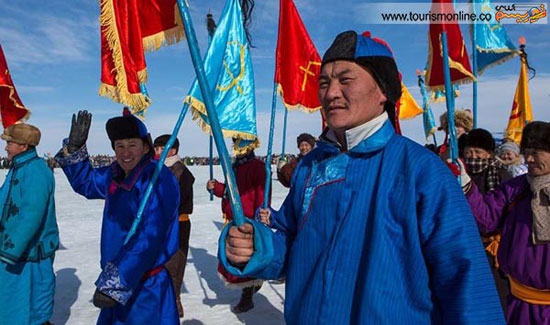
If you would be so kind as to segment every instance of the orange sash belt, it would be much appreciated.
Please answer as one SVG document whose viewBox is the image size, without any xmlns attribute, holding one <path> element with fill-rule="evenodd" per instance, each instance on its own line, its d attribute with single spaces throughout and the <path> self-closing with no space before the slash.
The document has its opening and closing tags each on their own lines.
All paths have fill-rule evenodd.
<svg viewBox="0 0 550 325">
<path fill-rule="evenodd" d="M 189 214 L 180 214 L 179 217 L 179 221 L 189 221 Z"/>
<path fill-rule="evenodd" d="M 531 304 L 540 305 L 550 305 L 550 290 L 543 290 L 530 287 L 523 284 L 519 282 L 512 277 L 508 276 L 510 281 L 511 291 L 512 295 L 521 300 Z"/>
<path fill-rule="evenodd" d="M 494 257 L 495 261 L 495 267 L 498 268 L 499 266 L 497 258 L 497 254 L 499 245 L 500 244 L 501 236 L 502 235 L 498 234 L 493 236 L 488 237 L 484 237 L 483 240 L 485 242 L 490 242 L 490 244 L 485 247 L 485 250 L 491 254 Z"/>
</svg>

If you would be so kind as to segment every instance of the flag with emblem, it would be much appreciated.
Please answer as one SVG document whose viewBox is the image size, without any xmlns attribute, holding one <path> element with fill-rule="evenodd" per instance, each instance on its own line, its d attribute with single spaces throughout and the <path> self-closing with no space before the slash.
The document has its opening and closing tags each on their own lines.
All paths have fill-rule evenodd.
<svg viewBox="0 0 550 325">
<path fill-rule="evenodd" d="M 257 136 L 254 77 L 249 47 L 244 27 L 240 3 L 236 0 L 227 0 L 215 32 L 208 48 L 204 63 L 209 88 L 211 92 L 222 131 L 225 137 L 235 138 L 234 152 L 238 154 L 259 146 L 259 142 Z M 210 133 L 210 125 L 205 106 L 197 80 L 195 80 L 188 95 L 185 100 L 190 106 L 193 117 L 205 132 Z"/>
<path fill-rule="evenodd" d="M 278 85 L 278 91 L 286 108 L 290 110 L 295 109 L 301 109 L 307 112 L 313 112 L 320 109 L 320 105 L 318 97 L 318 78 L 320 74 L 321 63 L 321 59 L 310 37 L 292 0 L 280 0 L 280 7 L 278 38 L 276 52 L 276 64 L 275 81 Z"/>
<path fill-rule="evenodd" d="M 525 56 L 521 55 L 521 64 L 520 73 L 509 120 L 505 133 L 505 138 L 512 140 L 517 144 L 521 143 L 522 132 L 525 125 L 533 120 L 532 110 L 528 86 L 527 68 L 527 64 Z"/>
</svg>

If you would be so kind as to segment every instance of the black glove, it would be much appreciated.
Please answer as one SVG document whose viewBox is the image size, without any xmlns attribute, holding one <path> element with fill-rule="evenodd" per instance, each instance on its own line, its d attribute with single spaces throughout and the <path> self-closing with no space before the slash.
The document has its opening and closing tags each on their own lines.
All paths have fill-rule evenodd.
<svg viewBox="0 0 550 325">
<path fill-rule="evenodd" d="M 94 306 L 101 309 L 106 308 L 111 308 L 116 306 L 117 302 L 117 301 L 108 296 L 96 289 L 96 290 L 93 297 L 93 302 Z"/>
<path fill-rule="evenodd" d="M 89 131 L 91 124 L 92 115 L 85 110 L 78 112 L 78 116 L 74 113 L 72 117 L 72 122 L 69 136 L 69 140 L 67 145 L 67 149 L 70 154 L 80 149 L 86 142 L 88 137 Z"/>
</svg>

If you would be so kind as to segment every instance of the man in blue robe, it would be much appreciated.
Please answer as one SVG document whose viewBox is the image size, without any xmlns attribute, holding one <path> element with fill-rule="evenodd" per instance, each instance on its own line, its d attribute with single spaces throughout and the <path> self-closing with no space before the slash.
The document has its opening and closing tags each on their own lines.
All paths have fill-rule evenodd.
<svg viewBox="0 0 550 325">
<path fill-rule="evenodd" d="M 319 83 L 319 97 L 328 127 L 321 136 L 317 148 L 303 158 L 294 174 L 290 191 L 280 210 L 260 210 L 259 217 L 264 221 L 270 221 L 273 230 L 258 222 L 252 221 L 240 227 L 229 225 L 221 234 L 218 256 L 222 264 L 235 275 L 274 279 L 286 276 L 285 320 L 290 324 L 452 324 L 502 324 L 504 319 L 474 220 L 460 187 L 448 169 L 438 157 L 421 146 L 394 132 L 395 105 L 401 94 L 397 67 L 390 49 L 383 40 L 349 31 L 339 35 L 324 55 Z"/>
<path fill-rule="evenodd" d="M 93 304 L 101 310 L 97 324 L 179 324 L 172 281 L 164 266 L 178 248 L 178 222 L 179 188 L 175 178 L 168 168 L 163 166 L 136 231 L 126 245 L 124 242 L 137 213 L 139 206 L 156 167 L 156 161 L 153 160 L 154 150 L 151 138 L 144 124 L 125 108 L 122 116 L 111 118 L 106 125 L 106 130 L 115 153 L 116 161 L 109 166 L 100 168 L 92 168 L 85 144 L 91 122 L 91 114 L 85 111 L 79 111 L 78 117 L 74 116 L 69 139 L 64 141 L 63 148 L 56 157 L 74 190 L 89 199 L 105 199 L 101 237 L 101 272 L 95 284 L 97 288 L 93 298 Z"/>
</svg>

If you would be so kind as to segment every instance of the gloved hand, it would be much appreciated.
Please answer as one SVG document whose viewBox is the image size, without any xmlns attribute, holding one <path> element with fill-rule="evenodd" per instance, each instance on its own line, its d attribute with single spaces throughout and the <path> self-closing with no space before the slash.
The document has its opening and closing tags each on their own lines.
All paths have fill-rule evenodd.
<svg viewBox="0 0 550 325">
<path fill-rule="evenodd" d="M 89 131 L 91 124 L 92 115 L 85 110 L 77 112 L 79 115 L 73 114 L 72 118 L 72 122 L 69 136 L 69 140 L 67 146 L 67 150 L 70 154 L 80 149 L 86 142 L 88 137 Z"/>
<path fill-rule="evenodd" d="M 450 169 L 453 174 L 454 175 L 458 177 L 459 175 L 462 188 L 464 193 L 468 192 L 471 186 L 471 179 L 469 175 L 468 176 L 467 171 L 464 164 L 461 159 L 457 159 L 459 167 L 452 163 L 451 159 L 447 159 L 447 165 Z"/>
<path fill-rule="evenodd" d="M 101 309 L 104 308 L 111 308 L 116 306 L 117 302 L 117 301 L 108 296 L 96 289 L 96 290 L 93 297 L 93 302 L 94 306 Z"/>
</svg>

